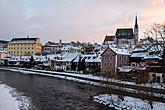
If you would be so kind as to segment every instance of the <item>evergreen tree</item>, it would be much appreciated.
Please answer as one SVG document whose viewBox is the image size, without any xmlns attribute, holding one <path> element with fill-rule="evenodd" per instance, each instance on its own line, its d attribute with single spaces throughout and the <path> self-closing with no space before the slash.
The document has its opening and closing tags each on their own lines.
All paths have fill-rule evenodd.
<svg viewBox="0 0 165 110">
<path fill-rule="evenodd" d="M 80 56 L 78 63 L 78 71 L 81 71 L 82 69 L 82 65 L 81 58 Z"/>
<path fill-rule="evenodd" d="M 84 57 L 82 60 L 82 69 L 83 71 L 86 70 L 85 59 Z"/>
<path fill-rule="evenodd" d="M 34 58 L 35 57 L 31 56 L 30 61 L 30 67 L 33 67 L 34 65 Z"/>
</svg>

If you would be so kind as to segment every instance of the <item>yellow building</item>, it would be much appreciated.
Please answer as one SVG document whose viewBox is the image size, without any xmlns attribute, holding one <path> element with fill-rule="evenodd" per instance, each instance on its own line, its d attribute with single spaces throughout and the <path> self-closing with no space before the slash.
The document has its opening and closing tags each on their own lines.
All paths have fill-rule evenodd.
<svg viewBox="0 0 165 110">
<path fill-rule="evenodd" d="M 8 44 L 8 49 L 7 49 L 9 53 L 9 54 L 17 56 L 30 55 L 40 55 L 42 50 L 42 47 L 41 42 L 39 38 L 32 38 L 26 37 L 28 38 L 13 38 Z"/>
</svg>

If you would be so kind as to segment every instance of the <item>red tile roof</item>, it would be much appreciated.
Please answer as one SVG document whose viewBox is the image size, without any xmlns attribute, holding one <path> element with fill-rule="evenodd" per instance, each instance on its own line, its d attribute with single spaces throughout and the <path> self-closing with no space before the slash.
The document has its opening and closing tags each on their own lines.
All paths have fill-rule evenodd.
<svg viewBox="0 0 165 110">
<path fill-rule="evenodd" d="M 104 42 L 109 41 L 113 41 L 115 36 L 105 36 Z"/>
</svg>

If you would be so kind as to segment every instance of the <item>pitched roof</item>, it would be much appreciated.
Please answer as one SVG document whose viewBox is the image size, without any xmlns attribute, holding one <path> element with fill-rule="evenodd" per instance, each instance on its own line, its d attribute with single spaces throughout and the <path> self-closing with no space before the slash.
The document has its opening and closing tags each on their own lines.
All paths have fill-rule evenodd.
<svg viewBox="0 0 165 110">
<path fill-rule="evenodd" d="M 113 41 L 115 36 L 105 36 L 104 42 L 109 41 Z"/>
<path fill-rule="evenodd" d="M 122 55 L 130 55 L 129 51 L 125 49 L 116 48 L 112 47 L 108 47 L 117 54 Z"/>
<path fill-rule="evenodd" d="M 39 38 L 14 38 L 9 42 L 14 43 L 33 43 Z"/>
<path fill-rule="evenodd" d="M 8 43 L 8 41 L 0 40 L 0 43 L 5 43 L 3 44 Z"/>
<path fill-rule="evenodd" d="M 123 28 L 121 29 L 117 29 L 115 36 L 119 39 L 122 38 L 129 39 L 133 39 L 134 35 L 133 33 L 133 29 L 131 28 Z"/>
</svg>

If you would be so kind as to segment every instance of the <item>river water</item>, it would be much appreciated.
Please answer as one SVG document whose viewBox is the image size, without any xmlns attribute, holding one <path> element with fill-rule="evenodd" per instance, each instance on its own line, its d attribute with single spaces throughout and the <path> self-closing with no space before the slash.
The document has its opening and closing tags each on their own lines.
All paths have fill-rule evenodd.
<svg viewBox="0 0 165 110">
<path fill-rule="evenodd" d="M 88 84 L 80 83 L 57 78 L 50 77 L 46 76 L 36 75 L 25 74 L 7 71 L 0 70 L 0 81 L 14 88 L 16 88 L 17 91 L 25 93 L 24 94 L 24 95 L 31 98 L 32 102 L 36 108 L 34 109 L 43 110 L 108 110 L 109 108 L 93 101 L 92 96 L 101 93 L 103 93 L 103 88 L 95 86 Z"/>
</svg>

